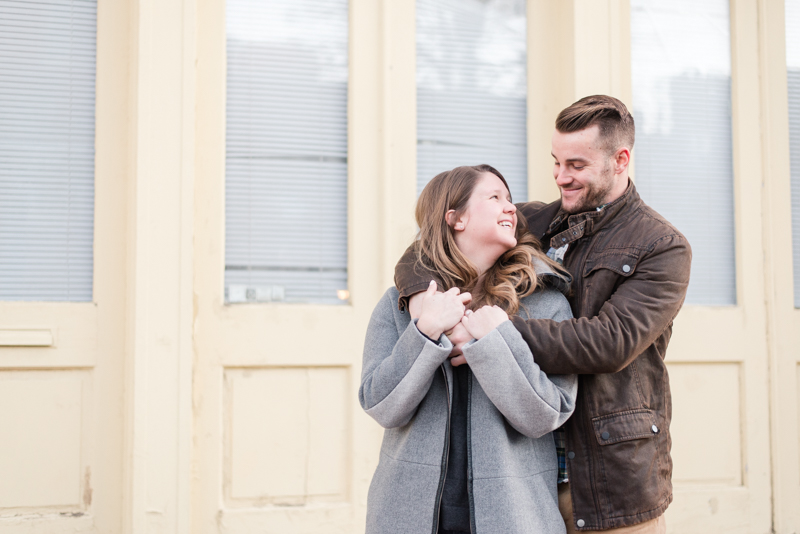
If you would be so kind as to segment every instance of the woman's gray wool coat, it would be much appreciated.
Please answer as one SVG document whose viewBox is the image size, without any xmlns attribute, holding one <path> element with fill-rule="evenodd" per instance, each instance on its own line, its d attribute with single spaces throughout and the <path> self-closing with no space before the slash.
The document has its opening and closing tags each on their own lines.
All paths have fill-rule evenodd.
<svg viewBox="0 0 800 534">
<path fill-rule="evenodd" d="M 468 485 L 473 534 L 545 534 L 566 532 L 557 504 L 557 458 L 551 431 L 562 425 L 574 410 L 578 379 L 573 375 L 547 375 L 539 369 L 530 350 L 509 320 L 479 340 L 467 345 L 463 351 L 472 373 L 468 396 Z M 367 534 L 412 534 L 437 533 L 440 500 L 446 471 L 449 416 L 452 399 L 453 370 L 447 358 L 453 346 L 444 335 L 435 344 L 419 333 L 408 313 L 397 310 L 398 293 L 395 287 L 388 289 L 372 314 L 366 337 L 359 400 L 364 410 L 386 429 L 377 468 L 368 493 Z M 521 300 L 520 316 L 564 320 L 572 317 L 568 302 L 558 290 L 546 287 Z"/>
</svg>

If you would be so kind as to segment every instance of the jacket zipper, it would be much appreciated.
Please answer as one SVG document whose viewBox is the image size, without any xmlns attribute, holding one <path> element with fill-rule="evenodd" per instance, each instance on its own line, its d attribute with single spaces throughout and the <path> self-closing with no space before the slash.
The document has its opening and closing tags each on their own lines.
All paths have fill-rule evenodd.
<svg viewBox="0 0 800 534">
<path fill-rule="evenodd" d="M 444 363 L 440 367 L 443 374 L 446 394 L 448 414 L 447 419 L 445 439 L 445 445 L 442 463 L 442 473 L 440 477 L 437 500 L 434 517 L 433 530 L 433 534 L 438 534 L 439 520 L 441 509 L 441 504 L 449 460 L 450 430 L 451 408 L 450 392 Z"/>
<path fill-rule="evenodd" d="M 473 475 L 471 449 L 471 399 L 473 383 L 473 376 L 470 368 L 468 374 L 467 411 L 467 434 L 466 438 L 468 469 L 468 479 L 467 483 L 468 499 L 470 519 L 470 530 L 472 534 L 477 532 L 475 516 L 475 511 L 473 489 Z"/>
</svg>

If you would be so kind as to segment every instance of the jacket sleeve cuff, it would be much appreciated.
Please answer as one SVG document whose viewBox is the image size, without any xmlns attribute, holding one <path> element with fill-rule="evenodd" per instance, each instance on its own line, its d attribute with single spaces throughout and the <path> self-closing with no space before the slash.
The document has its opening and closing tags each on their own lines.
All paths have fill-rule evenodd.
<svg viewBox="0 0 800 534">
<path fill-rule="evenodd" d="M 439 278 L 435 272 L 428 269 L 420 261 L 415 249 L 415 245 L 411 245 L 406 250 L 395 267 L 395 274 L 394 278 L 395 286 L 399 294 L 398 301 L 398 306 L 401 311 L 408 308 L 408 299 L 414 294 L 427 289 L 431 279 L 436 279 L 439 283 Z"/>
<path fill-rule="evenodd" d="M 429 337 L 416 328 L 417 332 L 426 340 L 438 346 L 443 348 L 447 348 L 452 350 L 453 346 L 448 337 L 443 334 L 441 334 L 438 340 L 433 339 Z M 416 318 L 412 320 L 415 328 L 419 319 Z"/>
<path fill-rule="evenodd" d="M 408 309 L 408 306 L 410 298 L 417 293 L 422 292 L 427 290 L 431 280 L 429 280 L 398 288 L 399 295 L 398 300 L 398 307 L 401 311 Z"/>
<path fill-rule="evenodd" d="M 499 342 L 504 344 L 503 337 L 503 331 L 510 327 L 513 331 L 514 328 L 510 320 L 505 320 L 497 327 L 488 333 L 479 340 L 473 339 L 468 342 L 464 345 L 464 349 L 471 347 L 475 345 L 481 346 L 486 345 L 493 345 Z"/>
</svg>

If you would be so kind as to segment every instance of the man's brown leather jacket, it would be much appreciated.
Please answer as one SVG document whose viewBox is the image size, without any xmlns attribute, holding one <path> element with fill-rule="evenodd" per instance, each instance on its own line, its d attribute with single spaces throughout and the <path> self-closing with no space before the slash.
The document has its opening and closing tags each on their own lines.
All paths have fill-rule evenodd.
<svg viewBox="0 0 800 534">
<path fill-rule="evenodd" d="M 632 182 L 623 196 L 599 210 L 570 215 L 560 210 L 560 201 L 547 205 L 535 202 L 517 205 L 532 231 L 542 242 L 545 250 L 569 244 L 563 264 L 573 277 L 572 293 L 569 299 L 575 319 L 562 321 L 511 319 L 530 347 L 537 363 L 549 374 L 580 374 L 576 411 L 565 425 L 567 445 L 567 467 L 577 530 L 603 530 L 636 524 L 660 516 L 672 500 L 670 439 L 671 399 L 668 374 L 664 361 L 674 319 L 682 305 L 690 279 L 691 247 L 682 234 L 640 199 Z M 404 307 L 409 296 L 426 288 L 433 274 L 415 264 L 414 254 L 408 251 L 396 268 L 395 281 Z"/>
</svg>

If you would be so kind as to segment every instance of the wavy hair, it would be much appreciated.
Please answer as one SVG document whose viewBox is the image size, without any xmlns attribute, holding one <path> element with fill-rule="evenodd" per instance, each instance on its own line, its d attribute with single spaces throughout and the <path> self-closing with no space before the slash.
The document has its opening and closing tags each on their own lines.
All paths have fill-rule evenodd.
<svg viewBox="0 0 800 534">
<path fill-rule="evenodd" d="M 558 273 L 561 269 L 542 252 L 539 241 L 529 232 L 525 218 L 519 215 L 515 234 L 517 245 L 504 253 L 480 278 L 477 268 L 460 250 L 456 244 L 454 230 L 446 223 L 445 214 L 450 210 L 455 210 L 456 218 L 466 211 L 470 197 L 482 174 L 491 173 L 498 177 L 508 189 L 508 184 L 500 172 L 488 165 L 461 166 L 438 174 L 426 185 L 417 202 L 415 216 L 419 231 L 414 246 L 419 262 L 428 269 L 438 274 L 444 286 L 442 290 L 458 287 L 461 291 L 471 291 L 473 298 L 470 308 L 477 309 L 484 305 L 496 305 L 502 308 L 510 315 L 517 314 L 521 298 L 534 292 L 540 284 L 534 264 L 534 258 L 550 266 Z"/>
</svg>

